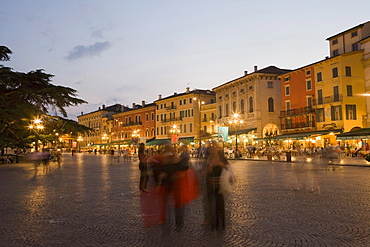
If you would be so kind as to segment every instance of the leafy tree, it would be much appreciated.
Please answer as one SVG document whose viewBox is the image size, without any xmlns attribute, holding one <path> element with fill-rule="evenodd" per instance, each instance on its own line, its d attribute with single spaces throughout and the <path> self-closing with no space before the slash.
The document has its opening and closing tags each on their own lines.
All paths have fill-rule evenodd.
<svg viewBox="0 0 370 247">
<path fill-rule="evenodd" d="M 27 127 L 34 118 L 41 116 L 48 116 L 50 111 L 56 116 L 59 112 L 63 117 L 67 117 L 66 107 L 75 106 L 80 104 L 87 103 L 85 100 L 77 98 L 77 90 L 67 87 L 50 84 L 54 75 L 46 74 L 41 70 L 31 71 L 27 73 L 13 71 L 11 68 L 0 65 L 0 117 L 0 132 L 3 133 L 0 137 L 0 148 L 23 146 L 28 141 L 26 137 L 30 134 Z M 0 61 L 9 61 L 12 51 L 8 48 L 4 46 L 0 46 Z M 72 123 L 68 120 L 57 116 L 53 118 L 58 120 L 60 126 L 69 126 L 70 129 L 83 128 L 77 125 Z"/>
</svg>

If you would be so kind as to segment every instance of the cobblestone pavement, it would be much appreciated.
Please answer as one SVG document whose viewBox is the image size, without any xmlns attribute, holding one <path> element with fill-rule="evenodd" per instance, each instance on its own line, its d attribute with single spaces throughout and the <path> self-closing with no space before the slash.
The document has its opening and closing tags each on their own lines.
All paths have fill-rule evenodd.
<svg viewBox="0 0 370 247">
<path fill-rule="evenodd" d="M 65 153 L 61 167 L 53 163 L 46 170 L 41 166 L 36 169 L 32 164 L 27 163 L 0 165 L 0 246 L 370 246 L 370 167 L 342 166 L 311 163 L 296 163 L 238 160 L 231 161 L 238 179 L 234 191 L 226 200 L 226 229 L 222 231 L 212 231 L 201 226 L 203 219 L 202 202 L 200 198 L 187 206 L 185 225 L 180 231 L 176 231 L 172 220 L 165 231 L 161 226 L 144 228 L 142 224 L 140 193 L 138 189 L 139 173 L 137 161 L 127 162 L 114 160 L 114 165 L 109 155 L 78 154 L 74 157 Z"/>
</svg>

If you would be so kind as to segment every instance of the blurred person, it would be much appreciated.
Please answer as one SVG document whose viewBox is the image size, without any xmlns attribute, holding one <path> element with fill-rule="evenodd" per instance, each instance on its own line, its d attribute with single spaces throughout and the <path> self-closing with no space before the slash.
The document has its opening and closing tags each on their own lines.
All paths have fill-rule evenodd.
<svg viewBox="0 0 370 247">
<path fill-rule="evenodd" d="M 228 162 L 221 149 L 215 141 L 209 149 L 209 156 L 207 160 L 206 179 L 206 189 L 205 212 L 205 217 L 206 221 L 202 225 L 210 225 L 212 229 L 224 229 L 225 225 L 225 203 L 224 194 L 230 192 L 230 188 L 222 187 L 221 182 L 221 177 L 223 173 L 228 173 L 229 178 L 224 179 L 226 183 L 231 182 L 235 182 L 235 176 L 233 175 L 231 167 Z"/>
<path fill-rule="evenodd" d="M 177 228 L 184 226 L 184 205 L 189 203 L 199 195 L 199 190 L 194 170 L 189 174 L 188 170 L 189 168 L 189 161 L 190 155 L 186 146 L 182 146 L 182 155 L 178 156 L 175 152 L 174 148 L 170 145 L 165 145 L 162 157 L 162 163 L 159 169 L 158 187 L 160 192 L 160 224 L 165 224 L 166 222 L 167 207 L 171 194 L 174 203 L 175 215 L 175 223 Z"/>
<path fill-rule="evenodd" d="M 123 150 L 123 161 L 126 162 L 124 161 L 128 162 L 129 160 L 129 152 L 128 148 L 127 148 Z"/>
<path fill-rule="evenodd" d="M 148 157 L 147 156 L 145 153 L 145 145 L 144 143 L 140 143 L 138 151 L 139 164 L 140 174 L 140 182 L 139 187 L 141 192 L 143 192 L 147 193 L 147 185 L 149 177 L 148 175 L 147 160 Z"/>
<path fill-rule="evenodd" d="M 62 161 L 62 153 L 60 149 L 58 149 L 56 153 L 56 159 L 58 166 L 60 166 Z"/>
</svg>

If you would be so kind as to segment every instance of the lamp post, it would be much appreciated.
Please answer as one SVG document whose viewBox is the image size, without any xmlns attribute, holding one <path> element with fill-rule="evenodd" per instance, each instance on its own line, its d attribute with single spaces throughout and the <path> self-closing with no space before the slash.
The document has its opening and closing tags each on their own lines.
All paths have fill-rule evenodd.
<svg viewBox="0 0 370 247">
<path fill-rule="evenodd" d="M 178 135 L 179 135 L 181 131 L 180 130 L 176 124 L 172 125 L 172 126 L 170 130 L 171 136 L 171 143 L 172 143 L 176 144 L 178 141 Z"/>
<path fill-rule="evenodd" d="M 83 140 L 82 136 L 78 136 L 77 140 L 78 144 L 78 151 L 80 154 L 80 146 L 81 146 L 80 142 L 84 141 Z"/>
<path fill-rule="evenodd" d="M 34 130 L 35 138 L 36 136 L 35 140 L 36 138 L 35 145 L 35 152 L 38 152 L 38 138 L 39 140 L 38 136 L 38 132 L 42 131 L 44 128 L 43 123 L 42 125 L 42 120 L 38 119 L 34 119 L 36 120 L 33 120 L 31 124 L 27 127 L 31 130 Z"/>
<path fill-rule="evenodd" d="M 136 146 L 138 146 L 140 138 L 140 129 L 136 129 L 138 130 L 134 130 L 132 134 L 132 138 L 133 144 L 135 147 L 135 155 L 136 153 Z"/>
<path fill-rule="evenodd" d="M 234 125 L 235 127 L 236 134 L 235 149 L 236 149 L 235 152 L 235 158 L 239 158 L 238 147 L 238 126 L 244 123 L 245 122 L 241 119 L 239 119 L 239 114 L 235 113 L 234 115 L 233 113 L 233 117 L 229 122 L 230 125 Z"/>
<path fill-rule="evenodd" d="M 194 97 L 193 100 L 196 100 L 198 105 L 198 112 L 199 116 L 198 123 L 198 129 L 199 145 L 199 152 L 201 152 L 202 141 L 201 134 L 202 130 L 201 132 L 201 106 L 206 103 L 203 100 L 202 102 L 199 95 L 199 98 Z M 200 157 L 200 153 L 198 153 L 198 157 Z"/>
</svg>

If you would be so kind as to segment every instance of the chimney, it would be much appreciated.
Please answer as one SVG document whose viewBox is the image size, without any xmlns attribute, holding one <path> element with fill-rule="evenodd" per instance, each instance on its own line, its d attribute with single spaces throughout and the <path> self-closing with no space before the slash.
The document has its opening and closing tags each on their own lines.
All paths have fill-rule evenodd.
<svg viewBox="0 0 370 247">
<path fill-rule="evenodd" d="M 132 103 L 132 109 L 135 109 L 135 103 Z"/>
<path fill-rule="evenodd" d="M 101 107 L 98 107 L 98 110 L 101 110 Z"/>
<path fill-rule="evenodd" d="M 254 65 L 254 72 L 256 72 L 258 70 L 256 65 L 255 67 Z"/>
<path fill-rule="evenodd" d="M 105 105 L 103 103 L 102 108 L 103 109 L 105 109 Z"/>
<path fill-rule="evenodd" d="M 161 100 L 162 99 L 162 95 L 160 93 L 158 96 L 158 100 Z"/>
<path fill-rule="evenodd" d="M 177 92 L 174 92 L 174 95 L 177 95 Z"/>
<path fill-rule="evenodd" d="M 81 110 L 81 115 L 83 115 L 83 112 Z"/>
<path fill-rule="evenodd" d="M 145 101 L 143 99 L 142 103 L 142 107 L 145 107 Z"/>
<path fill-rule="evenodd" d="M 325 59 L 329 59 L 328 55 L 327 57 L 326 55 Z"/>
<path fill-rule="evenodd" d="M 244 75 L 248 75 L 248 71 L 244 71 Z"/>
<path fill-rule="evenodd" d="M 190 87 L 186 87 L 186 93 L 190 93 Z"/>
</svg>

